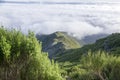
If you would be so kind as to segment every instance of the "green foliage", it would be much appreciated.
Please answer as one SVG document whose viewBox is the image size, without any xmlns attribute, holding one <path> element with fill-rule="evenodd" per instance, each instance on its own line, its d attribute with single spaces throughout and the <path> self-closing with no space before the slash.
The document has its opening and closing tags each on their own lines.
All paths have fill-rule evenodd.
<svg viewBox="0 0 120 80">
<path fill-rule="evenodd" d="M 81 48 L 77 49 L 72 49 L 67 51 L 62 55 L 58 55 L 56 59 L 58 61 L 62 64 L 63 70 L 65 67 L 65 69 L 67 72 L 67 73 L 72 80 L 119 80 L 120 72 L 120 43 L 119 45 L 120 39 L 120 33 L 115 33 L 105 38 L 97 40 L 94 44 L 92 44 L 86 45 Z M 70 61 L 70 63 L 66 65 L 68 66 L 63 66 L 66 63 L 63 61 Z M 89 51 L 90 50 L 92 51 Z"/>
<path fill-rule="evenodd" d="M 115 57 L 117 56 L 111 55 L 110 54 L 103 52 L 99 51 L 94 53 L 89 52 L 87 53 L 89 54 L 85 55 L 82 56 L 80 66 L 77 67 L 76 70 L 74 69 L 70 76 L 71 76 L 72 80 L 119 80 L 120 78 L 119 79 L 120 73 L 120 57 Z"/>
<path fill-rule="evenodd" d="M 52 45 L 63 42 L 61 43 L 65 45 L 70 44 L 67 46 L 63 46 L 66 50 L 65 52 L 64 50 L 64 55 L 61 54 L 57 55 L 56 60 L 62 63 L 59 63 L 60 67 L 61 65 L 62 71 L 59 67 L 58 64 L 53 61 L 48 59 L 48 54 L 43 52 L 42 51 L 41 43 L 38 42 L 34 34 L 35 33 L 29 32 L 27 36 L 23 34 L 19 31 L 13 30 L 7 30 L 2 27 L 1 29 L 0 27 L 0 80 L 64 80 L 61 76 L 66 77 L 67 80 L 119 80 L 120 72 L 120 55 L 119 57 L 120 51 L 120 43 L 119 45 L 120 39 L 120 34 L 116 33 L 111 35 L 107 37 L 96 41 L 96 43 L 94 44 L 87 45 L 79 49 L 73 49 L 78 47 L 77 46 L 72 40 L 74 39 L 69 39 L 68 36 L 67 36 L 62 33 L 56 33 L 56 37 L 53 42 Z M 72 45 L 71 49 L 69 49 L 69 45 Z M 103 51 L 98 51 L 98 50 L 102 50 Z M 63 62 L 66 61 L 68 62 Z"/>
<path fill-rule="evenodd" d="M 1 56 L 5 59 L 3 61 L 9 62 L 7 61 L 9 61 L 10 53 L 11 46 L 10 45 L 7 41 L 6 43 L 6 38 L 2 36 L 1 35 L 0 44 L 0 52 L 3 54 L 0 54 L 4 56 Z M 2 61 L 2 60 L 1 59 L 1 61 Z"/>
<path fill-rule="evenodd" d="M 0 80 L 63 80 L 63 78 L 61 76 L 61 71 L 58 66 L 58 64 L 53 61 L 51 62 L 48 58 L 48 57 L 47 53 L 42 52 L 42 50 L 41 43 L 38 42 L 34 34 L 34 33 L 31 32 L 27 35 L 22 34 L 20 31 L 12 30 L 7 30 L 3 28 L 0 28 Z"/>
</svg>

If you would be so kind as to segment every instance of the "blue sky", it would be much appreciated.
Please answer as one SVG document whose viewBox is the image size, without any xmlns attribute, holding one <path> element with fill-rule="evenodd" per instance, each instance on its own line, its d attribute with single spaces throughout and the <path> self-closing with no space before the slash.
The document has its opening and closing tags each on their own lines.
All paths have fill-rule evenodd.
<svg viewBox="0 0 120 80">
<path fill-rule="evenodd" d="M 64 31 L 70 33 L 72 33 L 80 38 L 84 37 L 84 36 L 96 34 L 105 33 L 109 34 L 115 32 L 120 32 L 120 5 L 119 3 L 107 4 L 99 5 L 95 4 L 91 5 L 87 4 L 79 5 L 69 5 L 59 4 L 61 5 L 56 4 L 52 5 L 46 4 L 47 5 L 39 4 L 12 4 L 6 3 L 8 4 L 0 4 L 0 25 L 4 25 L 7 28 L 13 28 L 20 29 L 25 33 L 27 33 L 28 30 L 31 30 L 37 33 L 49 34 L 58 31 Z M 54 1 L 64 1 L 62 2 L 69 1 L 75 1 L 73 2 L 82 1 L 80 0 L 51 0 Z M 23 1 L 21 0 L 5 0 L 8 1 Z M 35 0 L 38 1 L 46 1 L 44 0 Z M 107 0 L 108 3 L 111 2 Z M 22 0 L 25 1 L 29 1 L 27 0 Z M 45 0 L 48 1 L 52 1 L 50 0 Z M 115 2 L 112 0 L 111 0 L 111 1 Z M 95 0 L 97 1 L 99 0 Z M 85 2 L 84 0 L 83 2 Z M 92 0 L 89 0 L 90 1 Z"/>
</svg>

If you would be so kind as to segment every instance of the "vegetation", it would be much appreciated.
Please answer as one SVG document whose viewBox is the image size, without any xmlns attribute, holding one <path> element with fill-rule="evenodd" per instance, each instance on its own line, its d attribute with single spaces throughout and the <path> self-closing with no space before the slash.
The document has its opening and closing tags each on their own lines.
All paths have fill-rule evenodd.
<svg viewBox="0 0 120 80">
<path fill-rule="evenodd" d="M 42 41 L 43 51 L 48 52 L 49 53 L 49 57 L 52 58 L 54 58 L 55 59 L 57 55 L 61 55 L 65 53 L 65 51 L 72 49 L 80 48 L 80 44 L 76 41 L 78 40 L 76 40 L 72 37 L 67 34 L 68 33 L 62 32 L 56 32 L 54 33 L 53 33 L 49 35 L 42 35 L 42 36 L 38 34 L 37 35 L 37 39 L 41 41 Z"/>
<path fill-rule="evenodd" d="M 75 41 L 71 36 L 71 38 L 65 33 L 57 32 L 46 37 L 47 36 L 42 37 L 41 40 L 42 42 L 43 40 L 43 44 L 37 40 L 35 35 L 33 34 L 35 33 L 29 32 L 27 36 L 23 34 L 19 31 L 13 30 L 8 30 L 2 27 L 0 29 L 0 80 L 65 80 L 66 77 L 66 80 L 120 80 L 120 33 L 116 33 L 109 36 L 105 38 L 97 40 L 97 41 L 93 44 L 86 45 L 81 48 L 80 49 L 80 44 Z M 53 59 L 49 60 L 48 56 L 49 55 L 41 50 L 43 49 L 49 52 L 52 51 L 55 53 L 51 55 L 53 56 L 55 55 L 54 59 L 60 63 L 55 63 Z M 43 45 L 43 48 L 40 46 Z"/>
<path fill-rule="evenodd" d="M 71 71 L 70 75 L 72 80 L 118 80 L 120 79 L 119 75 L 120 77 L 120 57 L 114 56 L 107 53 L 98 51 L 99 52 L 94 53 L 88 52 L 88 54 L 87 55 L 83 55 L 82 57 L 79 65 L 75 66 L 71 69 Z"/>
<path fill-rule="evenodd" d="M 63 73 L 68 73 L 66 74 L 70 76 L 68 77 L 72 79 L 70 80 L 119 80 L 120 72 L 120 44 L 119 46 L 120 38 L 120 33 L 115 33 L 105 38 L 97 40 L 94 44 L 92 44 L 86 45 L 81 48 L 76 49 L 72 49 L 67 51 L 62 55 L 58 55 L 56 59 L 56 60 L 60 62 L 60 64 L 65 72 Z"/>
<path fill-rule="evenodd" d="M 63 55 L 58 55 L 56 59 L 58 61 L 62 62 L 67 61 L 74 62 L 78 61 L 77 62 L 81 59 L 80 58 L 83 54 L 87 54 L 88 51 L 91 50 L 91 52 L 95 52 L 101 50 L 102 51 L 109 52 L 107 53 L 112 54 L 118 56 L 120 55 L 120 33 L 114 33 L 110 35 L 109 36 L 98 40 L 94 43 L 92 44 L 84 45 L 83 47 L 76 49 L 67 50 Z"/>
<path fill-rule="evenodd" d="M 41 42 L 40 44 L 35 37 L 35 35 L 31 32 L 30 31 L 28 35 L 24 35 L 19 31 L 13 30 L 9 30 L 3 28 L 3 27 L 1 28 L 0 29 L 0 80 L 63 80 L 62 76 L 61 78 L 60 68 L 59 70 L 58 64 L 54 63 L 54 61 L 50 61 L 48 58 L 46 53 L 42 52 Z"/>
</svg>

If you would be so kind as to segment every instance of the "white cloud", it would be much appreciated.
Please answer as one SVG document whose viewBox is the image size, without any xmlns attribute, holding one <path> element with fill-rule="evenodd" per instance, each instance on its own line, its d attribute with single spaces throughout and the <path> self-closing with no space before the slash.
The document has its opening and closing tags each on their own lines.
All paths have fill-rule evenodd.
<svg viewBox="0 0 120 80">
<path fill-rule="evenodd" d="M 21 30 L 25 33 L 27 33 L 27 29 L 28 31 L 29 29 L 37 33 L 43 33 L 47 34 L 52 33 L 58 31 L 64 31 L 75 34 L 77 36 L 79 36 L 79 38 L 83 37 L 87 35 L 97 34 L 101 33 L 105 33 L 120 32 L 120 10 L 119 12 L 120 7 L 119 4 L 93 5 L 55 5 L 57 4 L 52 5 L 32 4 L 28 5 L 24 4 L 1 4 L 0 9 L 0 24 L 4 25 L 9 28 L 14 27 L 12 28 L 21 27 Z"/>
<path fill-rule="evenodd" d="M 120 2 L 119 0 L 3 0 L 5 1 L 9 1 L 22 2 L 20 1 L 24 2 L 28 2 L 32 1 L 37 2 Z"/>
</svg>

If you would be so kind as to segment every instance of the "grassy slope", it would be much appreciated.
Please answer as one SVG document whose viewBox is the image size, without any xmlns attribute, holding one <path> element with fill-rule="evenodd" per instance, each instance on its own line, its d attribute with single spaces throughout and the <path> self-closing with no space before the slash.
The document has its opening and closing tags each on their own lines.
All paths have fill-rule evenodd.
<svg viewBox="0 0 120 80">
<path fill-rule="evenodd" d="M 68 35 L 67 34 L 67 33 L 58 32 L 54 33 L 58 36 L 54 39 L 54 43 L 56 43 L 56 44 L 60 42 L 61 42 L 65 45 L 65 49 L 71 49 L 80 48 L 80 44 L 73 38 Z"/>
</svg>

